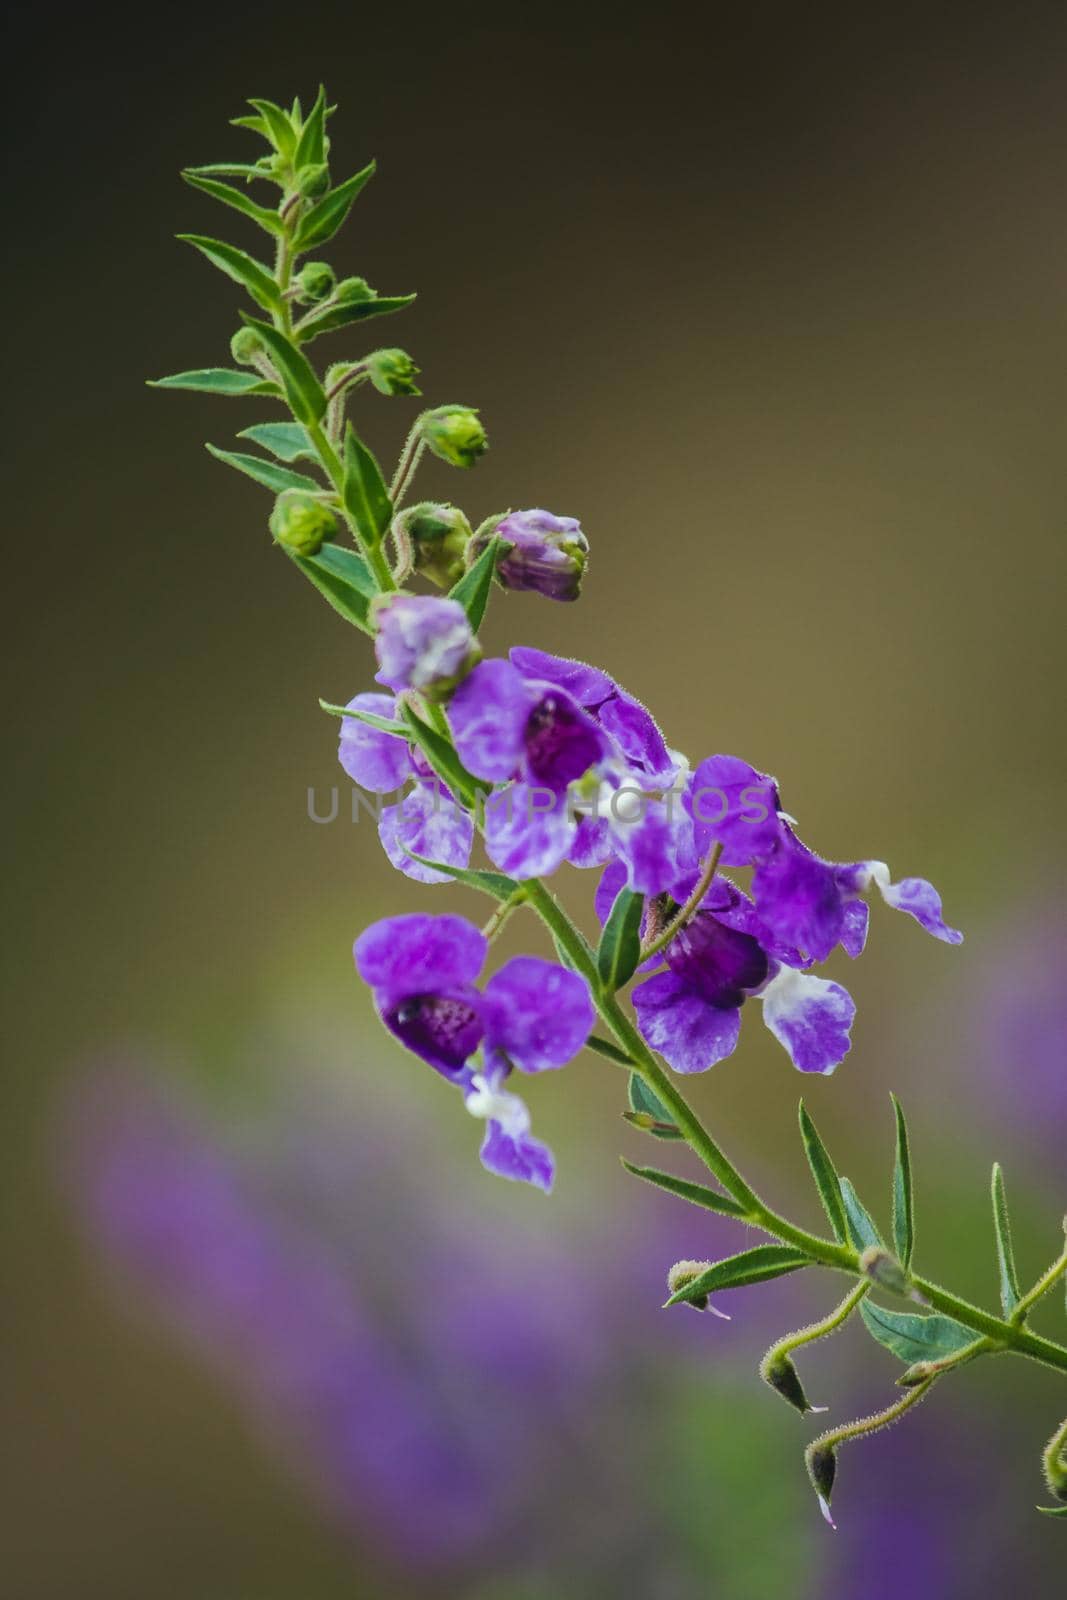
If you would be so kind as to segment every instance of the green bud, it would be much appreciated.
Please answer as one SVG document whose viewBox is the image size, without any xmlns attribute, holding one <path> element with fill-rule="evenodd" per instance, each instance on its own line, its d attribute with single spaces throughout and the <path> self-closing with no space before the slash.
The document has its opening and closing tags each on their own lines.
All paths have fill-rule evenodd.
<svg viewBox="0 0 1067 1600">
<path fill-rule="evenodd" d="M 807 1398 L 797 1371 L 791 1359 L 786 1355 L 782 1355 L 772 1360 L 765 1359 L 760 1368 L 760 1377 L 790 1404 L 802 1414 L 817 1410 L 825 1410 L 825 1407 L 814 1407 Z"/>
<path fill-rule="evenodd" d="M 406 509 L 394 521 L 393 528 L 398 547 L 405 550 L 412 567 L 443 588 L 450 588 L 464 573 L 466 551 L 472 536 L 470 524 L 461 510 L 448 504 L 420 503 Z"/>
<path fill-rule="evenodd" d="M 334 297 L 336 301 L 347 304 L 377 298 L 376 291 L 372 289 L 365 279 L 359 276 L 352 276 L 342 280 L 337 284 Z"/>
<path fill-rule="evenodd" d="M 243 327 L 234 334 L 231 340 L 230 349 L 234 360 L 241 364 L 248 365 L 254 364 L 256 357 L 263 353 L 265 348 L 259 335 L 251 327 Z"/>
<path fill-rule="evenodd" d="M 908 1279 L 901 1265 L 890 1253 L 880 1246 L 870 1246 L 862 1252 L 859 1258 L 859 1267 L 871 1281 L 893 1292 L 902 1294 L 907 1291 Z"/>
<path fill-rule="evenodd" d="M 307 262 L 296 278 L 295 286 L 298 291 L 297 298 L 299 302 L 304 304 L 322 301 L 329 296 L 335 285 L 335 275 L 332 268 L 326 262 Z"/>
<path fill-rule="evenodd" d="M 670 1267 L 667 1278 L 668 1290 L 672 1297 L 708 1270 L 712 1263 L 708 1261 L 682 1260 Z M 686 1302 L 699 1312 L 708 1309 L 708 1297 L 704 1294 Z"/>
<path fill-rule="evenodd" d="M 487 437 L 476 410 L 460 405 L 446 405 L 425 413 L 421 421 L 422 435 L 431 451 L 441 459 L 455 466 L 469 469 L 488 447 Z"/>
<path fill-rule="evenodd" d="M 316 199 L 325 194 L 330 185 L 330 175 L 328 166 L 324 163 L 302 167 L 296 174 L 296 186 L 301 196 L 310 199 Z"/>
<path fill-rule="evenodd" d="M 409 355 L 401 349 L 383 349 L 372 353 L 364 359 L 371 382 L 378 391 L 387 395 L 417 395 L 421 392 L 413 381 L 420 370 Z"/>
<path fill-rule="evenodd" d="M 276 542 L 300 556 L 316 555 L 324 542 L 334 539 L 338 527 L 337 520 L 330 508 L 314 497 L 301 491 L 289 490 L 278 496 L 270 521 L 270 529 Z"/>
<path fill-rule="evenodd" d="M 831 1527 L 835 1527 L 830 1511 L 830 1501 L 836 1474 L 836 1453 L 832 1445 L 824 1445 L 814 1441 L 807 1449 L 805 1459 L 810 1480 L 817 1495 L 824 1518 Z"/>
</svg>

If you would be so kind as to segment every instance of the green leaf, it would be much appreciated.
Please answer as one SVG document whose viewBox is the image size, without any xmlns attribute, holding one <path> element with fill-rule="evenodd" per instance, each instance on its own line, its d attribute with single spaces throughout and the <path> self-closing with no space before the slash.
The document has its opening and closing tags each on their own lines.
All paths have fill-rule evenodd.
<svg viewBox="0 0 1067 1600">
<path fill-rule="evenodd" d="M 326 96 L 324 87 L 320 85 L 317 98 L 300 133 L 294 158 L 294 166 L 297 170 L 308 165 L 319 165 L 325 161 L 324 142 L 324 128 L 326 108 Z"/>
<path fill-rule="evenodd" d="M 392 503 L 380 468 L 375 458 L 348 423 L 345 436 L 343 497 L 346 509 L 354 521 L 364 542 L 371 548 L 378 546 L 388 530 L 392 517 Z"/>
<path fill-rule="evenodd" d="M 655 1137 L 668 1140 L 679 1140 L 685 1138 L 670 1112 L 636 1072 L 631 1072 L 628 1087 L 628 1098 L 631 1111 L 636 1114 L 651 1117 L 658 1126 L 646 1130 Z"/>
<path fill-rule="evenodd" d="M 233 176 L 244 177 L 247 182 L 258 179 L 274 183 L 278 182 L 265 168 L 257 164 L 224 162 L 207 164 L 183 169 L 182 176 L 194 175 L 200 177 L 216 177 Z"/>
<path fill-rule="evenodd" d="M 860 1201 L 852 1184 L 847 1178 L 841 1177 L 840 1182 L 840 1191 L 845 1213 L 849 1241 L 859 1252 L 874 1246 L 883 1248 L 883 1242 L 870 1215 Z"/>
<path fill-rule="evenodd" d="M 408 854 L 422 865 L 431 867 L 467 886 L 489 895 L 499 902 L 507 901 L 522 887 L 521 883 L 501 873 L 478 869 L 465 869 L 434 862 L 409 850 Z"/>
<path fill-rule="evenodd" d="M 801 1100 L 799 1110 L 800 1127 L 806 1155 L 823 1206 L 831 1225 L 835 1238 L 842 1243 L 847 1242 L 847 1226 L 840 1182 L 836 1169 L 814 1124 Z"/>
<path fill-rule="evenodd" d="M 289 489 L 295 489 L 316 494 L 321 493 L 322 485 L 314 479 L 287 470 L 261 458 L 237 452 L 228 452 L 208 443 L 205 448 L 217 459 L 243 473 L 255 481 L 276 493 Z"/>
<path fill-rule="evenodd" d="M 895 1095 L 891 1095 L 896 1121 L 896 1146 L 893 1185 L 892 1225 L 896 1254 L 905 1271 L 909 1268 L 914 1248 L 914 1209 L 913 1182 L 907 1126 L 902 1108 Z"/>
<path fill-rule="evenodd" d="M 245 287 L 252 298 L 264 309 L 271 311 L 278 310 L 281 304 L 279 291 L 269 270 L 237 247 L 203 236 L 180 233 L 177 238 L 199 250 L 210 262 L 232 279 Z"/>
<path fill-rule="evenodd" d="M 1010 1222 L 1002 1169 L 999 1163 L 994 1163 L 992 1171 L 992 1204 L 998 1263 L 1000 1298 L 1004 1316 L 1009 1317 L 1021 1297 L 1021 1293 L 1014 1256 Z"/>
<path fill-rule="evenodd" d="M 300 222 L 294 240 L 294 251 L 301 253 L 332 238 L 342 225 L 359 194 L 376 170 L 376 163 L 372 160 L 364 169 L 330 191 L 306 212 Z"/>
<path fill-rule="evenodd" d="M 889 1311 L 872 1303 L 868 1297 L 860 1303 L 860 1314 L 868 1331 L 874 1339 L 909 1365 L 918 1361 L 937 1360 L 956 1353 L 975 1341 L 976 1334 L 953 1319 L 940 1314 L 922 1315 Z"/>
<path fill-rule="evenodd" d="M 309 557 L 319 570 L 332 576 L 346 585 L 368 601 L 378 593 L 376 580 L 362 557 L 346 546 L 325 543 L 314 557 Z"/>
<path fill-rule="evenodd" d="M 159 380 L 147 380 L 148 386 L 169 389 L 179 389 L 220 394 L 229 396 L 246 395 L 266 395 L 280 397 L 282 392 L 279 386 L 251 372 L 228 369 L 197 369 L 165 377 Z"/>
<path fill-rule="evenodd" d="M 296 150 L 297 136 L 292 123 L 284 110 L 268 99 L 250 98 L 248 103 L 252 105 L 260 115 L 267 135 L 282 155 L 291 158 Z"/>
<path fill-rule="evenodd" d="M 634 1165 L 623 1159 L 622 1164 L 629 1173 L 689 1202 L 722 1215 L 743 1219 L 746 1215 L 742 1207 L 729 1197 L 718 1193 L 704 1186 L 658 1170 Z"/>
<path fill-rule="evenodd" d="M 283 231 L 283 226 L 276 211 L 259 205 L 243 192 L 229 185 L 201 175 L 193 169 L 184 169 L 181 175 L 186 182 L 250 218 L 266 231 L 274 235 L 280 235 Z"/>
<path fill-rule="evenodd" d="M 374 631 L 369 622 L 369 601 L 364 594 L 321 562 L 323 551 L 334 548 L 326 546 L 314 557 L 301 556 L 281 545 L 293 562 L 339 615 L 371 636 Z M 359 557 L 349 552 L 357 562 Z"/>
<path fill-rule="evenodd" d="M 1044 1515 L 1052 1517 L 1067 1517 L 1067 1505 L 1052 1507 L 1040 1505 L 1035 1508 Z"/>
<path fill-rule="evenodd" d="M 282 423 L 257 424 L 241 431 L 236 437 L 250 439 L 283 461 L 291 462 L 303 459 L 317 462 L 318 456 L 304 427 L 297 423 Z"/>
<path fill-rule="evenodd" d="M 306 425 L 317 424 L 325 413 L 327 406 L 326 395 L 314 371 L 302 353 L 276 328 L 242 313 L 242 320 L 255 330 L 269 350 L 281 378 L 290 407 L 297 419 Z"/>
<path fill-rule="evenodd" d="M 341 302 L 327 306 L 320 312 L 308 315 L 294 328 L 294 335 L 302 343 L 306 343 L 320 334 L 336 330 L 354 323 L 399 311 L 412 303 L 417 296 L 413 294 L 389 297 L 374 294 L 364 299 Z"/>
<path fill-rule="evenodd" d="M 629 1067 L 633 1066 L 632 1058 L 614 1042 L 597 1035 L 590 1035 L 586 1041 L 586 1047 L 617 1064 Z"/>
<path fill-rule="evenodd" d="M 502 549 L 506 547 L 506 541 L 499 538 L 493 538 L 468 570 L 449 591 L 448 598 L 458 601 L 465 609 L 473 632 L 477 633 L 484 618 L 498 557 Z"/>
<path fill-rule="evenodd" d="M 464 768 L 450 742 L 420 719 L 405 701 L 400 708 L 402 717 L 433 770 L 460 801 L 468 807 L 473 807 L 481 791 L 477 780 Z"/>
<path fill-rule="evenodd" d="M 353 718 L 390 735 L 410 740 L 409 732 L 404 724 L 362 709 L 354 709 L 329 702 L 320 697 L 318 702 L 321 709 L 329 714 L 343 718 Z"/>
<path fill-rule="evenodd" d="M 746 1286 L 770 1280 L 812 1264 L 811 1258 L 801 1251 L 789 1246 L 775 1245 L 761 1245 L 715 1263 L 668 1299 L 666 1307 L 727 1289 Z"/>
<path fill-rule="evenodd" d="M 629 980 L 640 961 L 640 933 L 645 897 L 624 886 L 617 895 L 604 926 L 597 952 L 597 968 L 602 984 L 608 993 L 613 994 Z"/>
<path fill-rule="evenodd" d="M 230 119 L 230 125 L 249 129 L 260 134 L 269 141 L 271 137 L 269 125 L 262 116 L 246 114 Z"/>
</svg>

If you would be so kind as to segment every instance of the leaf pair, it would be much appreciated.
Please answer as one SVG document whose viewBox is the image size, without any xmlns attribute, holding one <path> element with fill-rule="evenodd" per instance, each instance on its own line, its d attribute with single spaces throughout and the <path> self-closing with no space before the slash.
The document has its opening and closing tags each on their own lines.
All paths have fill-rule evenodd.
<svg viewBox="0 0 1067 1600">
<path fill-rule="evenodd" d="M 822 1203 L 837 1242 L 850 1244 L 859 1252 L 872 1247 L 884 1247 L 877 1227 L 848 1179 L 840 1177 L 812 1119 L 801 1101 L 799 1112 L 801 1135 L 809 1165 Z M 896 1255 L 905 1272 L 909 1268 L 914 1248 L 914 1210 L 911 1160 L 906 1122 L 899 1101 L 892 1095 L 896 1121 L 896 1145 L 893 1179 L 893 1235 Z"/>
</svg>

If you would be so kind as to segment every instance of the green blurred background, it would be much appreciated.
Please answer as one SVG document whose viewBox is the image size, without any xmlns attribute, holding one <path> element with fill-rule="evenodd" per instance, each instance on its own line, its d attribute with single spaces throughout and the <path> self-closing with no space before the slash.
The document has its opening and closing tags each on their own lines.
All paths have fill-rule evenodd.
<svg viewBox="0 0 1067 1600">
<path fill-rule="evenodd" d="M 229 1387 L 129 1284 L 115 1288 L 71 1201 L 58 1134 L 76 1085 L 100 1058 L 163 1064 L 230 1139 L 307 1081 L 382 1119 L 395 1099 L 456 1158 L 482 1226 L 569 1237 L 640 1216 L 615 1157 L 646 1153 L 620 1122 L 622 1077 L 589 1060 L 535 1087 L 535 1118 L 561 1163 L 554 1202 L 481 1178 L 472 1128 L 420 1067 L 381 1040 L 350 965 L 350 940 L 374 916 L 434 904 L 479 914 L 467 897 L 398 880 L 368 826 L 311 824 L 305 794 L 336 783 L 335 728 L 315 707 L 369 685 L 370 654 L 269 545 L 266 496 L 202 451 L 270 412 L 264 404 L 151 392 L 142 378 L 225 360 L 239 294 L 171 235 L 216 230 L 253 242 L 177 179 L 180 165 L 245 156 L 254 139 L 225 125 L 247 95 L 332 94 L 335 174 L 377 157 L 380 169 L 331 258 L 390 294 L 419 289 L 417 306 L 380 332 L 416 355 L 428 401 L 480 405 L 493 450 L 467 478 L 429 465 L 423 491 L 457 499 L 475 520 L 502 506 L 540 505 L 581 519 L 594 548 L 583 600 L 572 608 L 510 595 L 488 622 L 491 649 L 519 640 L 598 661 L 657 711 L 672 743 L 693 755 L 732 750 L 777 773 L 807 841 L 839 860 L 872 856 L 935 879 L 968 943 L 954 952 L 876 908 L 869 952 L 847 979 L 861 1007 L 852 1054 L 837 1076 L 804 1091 L 847 1172 L 888 1186 L 891 1087 L 909 1107 L 918 1166 L 922 1267 L 988 1304 L 996 1295 L 985 1187 L 993 1154 L 1005 1161 L 1025 1276 L 1055 1255 L 1064 1203 L 1063 714 L 1067 368 L 1067 19 L 1061 9 L 663 8 L 631 20 L 563 9 L 263 7 L 13 14 L 6 197 L 12 283 L 5 438 L 17 479 L 8 531 L 7 1050 L 5 1140 L 6 1593 L 25 1599 L 584 1595 L 582 1567 L 541 1561 L 563 1538 L 566 1511 L 530 1511 L 534 1561 L 418 1572 L 330 1514 L 248 1424 Z M 1039 1449 L 1065 1406 L 1052 1375 L 1005 1362 L 962 1374 L 899 1432 L 844 1455 L 835 1507 L 878 1533 L 914 1595 L 1055 1592 L 1063 1529 L 1036 1516 Z M 863 1553 L 826 1537 L 801 1477 L 805 1427 L 754 1378 L 764 1321 L 754 1303 L 722 1354 L 702 1321 L 656 1417 L 679 1573 L 632 1588 L 643 1597 L 859 1593 Z M 794 1127 L 799 1078 L 751 1018 L 737 1057 L 694 1085 L 699 1106 L 778 1203 L 815 1222 Z M 874 1406 L 892 1392 L 888 1358 L 849 1334 L 811 1360 L 816 1398 Z M 369 398 L 357 407 L 366 436 L 387 457 L 398 448 L 416 402 Z M 647 1405 L 622 1393 L 610 1448 L 652 1473 Z M 780 1302 L 786 1319 L 823 1305 L 817 1283 Z M 630 1292 L 648 1308 L 662 1284 L 643 1264 Z M 331 360 L 376 342 L 335 337 Z M 609 1366 L 615 1327 L 596 1328 Z"/>
</svg>

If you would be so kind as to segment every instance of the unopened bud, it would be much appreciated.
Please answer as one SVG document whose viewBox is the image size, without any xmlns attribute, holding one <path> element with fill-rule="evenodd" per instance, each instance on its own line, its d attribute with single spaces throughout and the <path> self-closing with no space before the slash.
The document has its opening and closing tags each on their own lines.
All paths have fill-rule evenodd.
<svg viewBox="0 0 1067 1600">
<path fill-rule="evenodd" d="M 476 664 L 481 652 L 473 636 L 465 609 L 458 602 L 445 598 L 397 593 L 377 597 L 371 611 L 377 630 L 375 646 L 379 667 L 377 681 L 398 692 L 411 687 L 434 699 L 445 699 L 468 671 Z"/>
<path fill-rule="evenodd" d="M 327 262 L 307 262 L 296 278 L 297 300 L 304 304 L 322 301 L 329 296 L 335 285 L 335 274 Z"/>
<path fill-rule="evenodd" d="M 908 1279 L 901 1265 L 890 1253 L 880 1246 L 870 1246 L 861 1253 L 859 1260 L 860 1269 L 871 1281 L 893 1292 L 903 1294 L 907 1292 Z"/>
<path fill-rule="evenodd" d="M 328 166 L 324 163 L 301 167 L 296 175 L 296 187 L 302 197 L 312 199 L 318 198 L 325 194 L 330 185 L 330 175 Z"/>
<path fill-rule="evenodd" d="M 336 518 L 328 506 L 310 495 L 299 491 L 287 491 L 278 497 L 270 521 L 270 528 L 276 542 L 299 555 L 308 556 L 316 554 L 324 542 L 334 539 L 338 526 Z"/>
<path fill-rule="evenodd" d="M 772 1360 L 766 1358 L 759 1368 L 761 1378 L 790 1404 L 802 1414 L 812 1411 L 826 1409 L 822 1407 L 814 1407 L 807 1398 L 797 1371 L 791 1359 L 785 1355 L 781 1355 Z"/>
<path fill-rule="evenodd" d="M 940 1369 L 937 1362 L 921 1361 L 912 1364 L 897 1378 L 896 1382 L 899 1387 L 912 1388 L 924 1383 L 937 1374 Z"/>
<path fill-rule="evenodd" d="M 467 548 L 472 536 L 470 525 L 462 510 L 448 504 L 420 503 L 405 510 L 394 520 L 393 529 L 399 546 L 406 549 L 411 565 L 441 587 L 450 588 L 463 575 Z"/>
<path fill-rule="evenodd" d="M 232 358 L 242 365 L 252 365 L 265 348 L 258 333 L 252 327 L 242 327 L 232 337 L 230 346 Z"/>
<path fill-rule="evenodd" d="M 420 370 L 409 355 L 401 349 L 384 349 L 370 353 L 364 363 L 373 386 L 385 395 L 417 395 L 421 392 L 413 381 Z"/>
<path fill-rule="evenodd" d="M 488 447 L 487 437 L 476 410 L 460 405 L 446 405 L 425 413 L 421 420 L 422 435 L 431 451 L 441 459 L 458 467 L 471 468 Z"/>
<path fill-rule="evenodd" d="M 682 1260 L 673 1265 L 668 1272 L 667 1279 L 668 1288 L 671 1296 L 676 1295 L 694 1282 L 711 1267 L 712 1263 L 708 1261 Z M 699 1295 L 685 1302 L 698 1311 L 705 1311 L 708 1306 L 708 1295 Z"/>
<path fill-rule="evenodd" d="M 377 293 L 362 276 L 350 276 L 339 281 L 335 290 L 334 297 L 336 301 L 347 304 L 354 303 L 377 298 Z"/>
<path fill-rule="evenodd" d="M 589 544 L 577 520 L 569 517 L 559 518 L 541 508 L 511 513 L 485 534 L 479 529 L 477 554 L 494 532 L 509 544 L 497 563 L 497 574 L 504 587 L 516 590 L 531 590 L 554 600 L 572 601 L 578 598 L 589 551 Z"/>
<path fill-rule="evenodd" d="M 836 1454 L 832 1446 L 813 1443 L 806 1452 L 806 1463 L 809 1476 L 818 1498 L 823 1516 L 831 1527 L 835 1527 L 830 1511 L 830 1502 L 836 1474 Z"/>
</svg>

